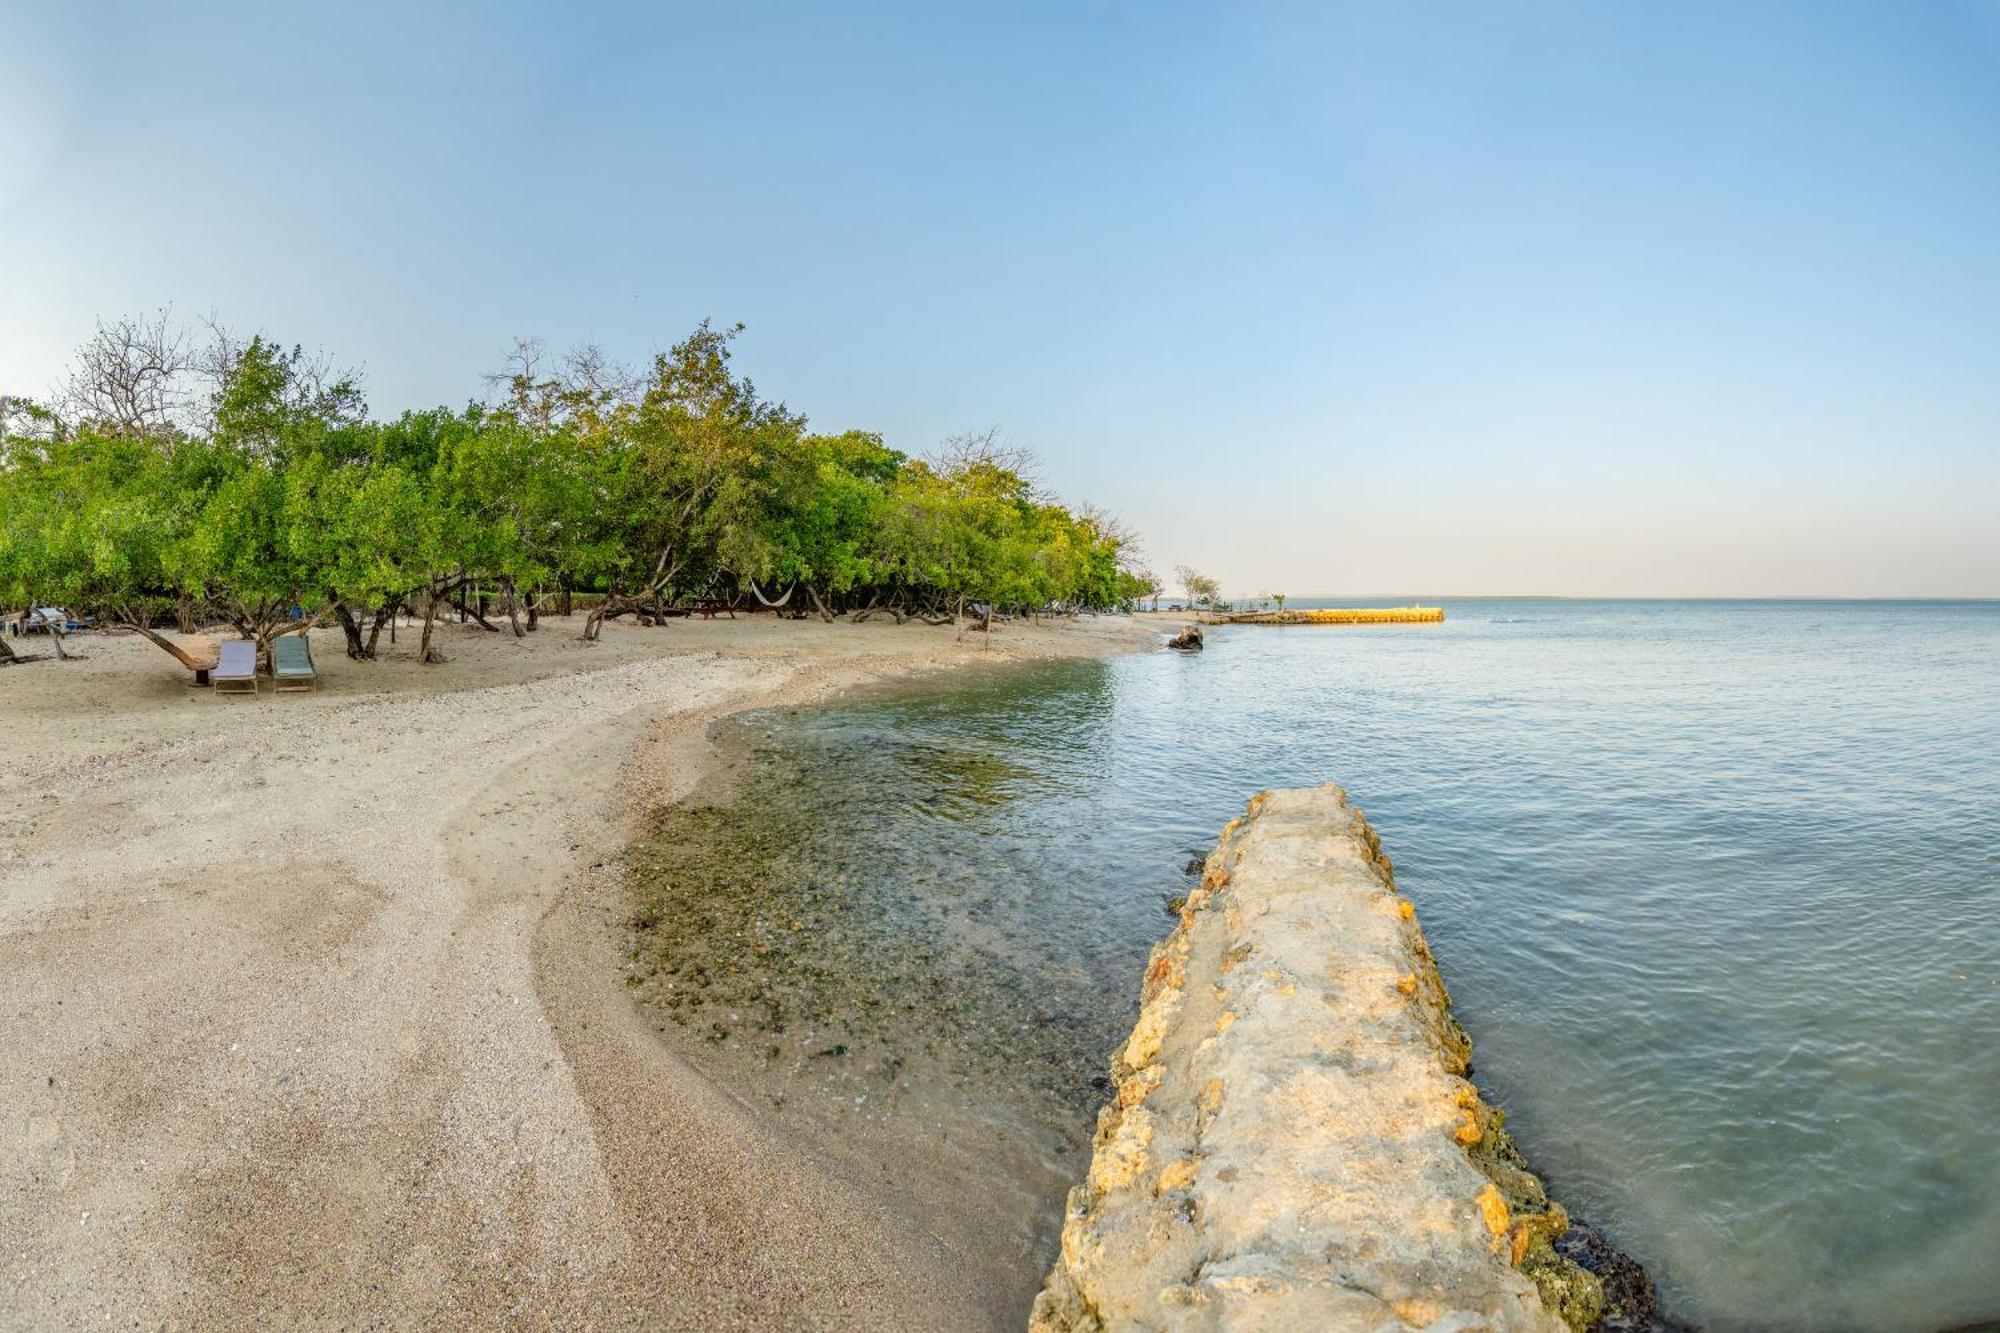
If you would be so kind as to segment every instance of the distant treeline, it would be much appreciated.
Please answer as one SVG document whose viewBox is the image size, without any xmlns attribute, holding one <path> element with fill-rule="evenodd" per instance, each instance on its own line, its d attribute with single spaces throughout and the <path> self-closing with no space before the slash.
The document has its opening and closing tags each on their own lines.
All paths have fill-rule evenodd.
<svg viewBox="0 0 2000 1333">
<path fill-rule="evenodd" d="M 868 432 L 822 434 L 731 369 L 733 330 L 703 325 L 637 374 L 586 348 L 550 362 L 536 343 L 519 343 L 485 403 L 371 420 L 354 377 L 268 339 L 185 329 L 165 315 L 101 326 L 66 382 L 44 401 L 0 398 L 0 605 L 50 604 L 137 626 L 220 618 L 265 643 L 293 622 L 293 610 L 344 624 L 352 656 L 371 656 L 379 627 L 402 608 L 429 618 L 437 607 L 472 596 L 523 632 L 554 599 L 597 592 L 584 632 L 593 638 L 604 617 L 661 615 L 694 601 L 756 601 L 824 615 L 882 613 L 944 621 L 975 605 L 1019 611 L 1118 607 L 1153 593 L 1156 580 L 1133 566 L 1134 542 L 1106 513 L 1066 507 L 1039 493 L 1022 456 L 997 447 L 991 436 L 954 440 L 929 459 L 907 457 Z"/>
</svg>

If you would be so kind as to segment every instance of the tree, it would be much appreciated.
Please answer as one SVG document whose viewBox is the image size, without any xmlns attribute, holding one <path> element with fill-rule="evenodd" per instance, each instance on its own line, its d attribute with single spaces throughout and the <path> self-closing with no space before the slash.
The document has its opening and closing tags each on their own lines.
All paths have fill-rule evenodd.
<svg viewBox="0 0 2000 1333">
<path fill-rule="evenodd" d="M 288 548 L 293 559 L 316 580 L 314 587 L 342 627 L 349 658 L 372 660 L 381 629 L 408 597 L 427 585 L 440 559 L 442 528 L 429 468 L 411 465 L 391 442 L 395 429 L 372 426 L 340 442 L 345 447 L 324 447 L 302 453 L 287 469 Z M 361 627 L 363 619 L 373 619 L 365 639 Z"/>
<path fill-rule="evenodd" d="M 1212 602 L 1219 594 L 1219 585 L 1216 580 L 1185 564 L 1176 566 L 1175 575 L 1176 581 L 1185 591 L 1190 609 L 1205 602 Z"/>
<path fill-rule="evenodd" d="M 259 335 L 240 340 L 211 320 L 200 337 L 160 316 L 102 325 L 48 409 L 12 395 L 0 403 L 0 600 L 56 602 L 143 630 L 170 611 L 188 631 L 201 613 L 221 617 L 264 647 L 277 634 L 336 617 L 354 659 L 372 659 L 383 623 L 421 601 L 427 662 L 437 610 L 450 599 L 489 631 L 485 597 L 497 595 L 517 637 L 532 631 L 548 588 L 604 593 L 584 628 L 588 639 L 619 614 L 656 623 L 684 598 L 755 599 L 832 619 L 848 612 L 961 623 L 969 603 L 988 632 L 1000 610 L 1029 616 L 1133 605 L 1160 587 L 1137 563 L 1137 538 L 1104 509 L 1064 506 L 1036 483 L 1030 455 L 987 432 L 952 438 L 928 459 L 910 459 L 869 432 L 809 433 L 804 416 L 765 396 L 731 365 L 740 326 L 701 325 L 635 377 L 590 346 L 551 361 L 535 341 L 519 342 L 488 403 L 371 421 L 357 383 L 321 357 Z"/>
<path fill-rule="evenodd" d="M 832 605 L 843 595 L 873 583 L 879 574 L 874 543 L 887 501 L 886 486 L 903 463 L 903 455 L 884 446 L 879 437 L 863 431 L 833 436 L 806 435 L 775 451 L 756 479 L 763 491 L 755 517 L 726 531 L 718 546 L 718 564 L 736 577 L 772 586 L 803 587 L 822 619 L 833 620 Z"/>
<path fill-rule="evenodd" d="M 188 330 L 173 319 L 170 309 L 163 308 L 152 315 L 123 318 L 109 324 L 99 321 L 91 338 L 79 349 L 71 370 L 56 391 L 52 406 L 63 434 L 84 430 L 142 438 L 187 432 L 201 401 L 195 381 L 199 353 Z"/>
<path fill-rule="evenodd" d="M 169 561 L 177 535 L 186 522 L 186 498 L 177 488 L 171 460 L 142 439 L 125 435 L 100 435 L 93 430 L 72 438 L 45 442 L 11 441 L 0 459 L 0 601 L 23 608 L 36 603 L 90 608 L 124 624 L 149 624 L 155 595 L 172 585 Z M 67 656 L 58 637 L 57 656 Z"/>
<path fill-rule="evenodd" d="M 340 470 L 355 448 L 365 404 L 350 379 L 331 379 L 297 345 L 288 350 L 259 335 L 242 344 L 225 344 L 214 405 L 213 430 L 205 448 L 214 460 L 205 501 L 169 557 L 169 569 L 185 586 L 212 602 L 245 638 L 256 640 L 261 654 L 306 602 L 328 614 L 339 593 L 329 589 L 327 525 L 341 522 L 340 505 L 353 503 L 354 477 Z"/>
<path fill-rule="evenodd" d="M 608 481 L 617 512 L 624 520 L 612 595 L 586 619 L 585 638 L 594 640 L 605 618 L 636 611 L 661 610 L 670 588 L 709 585 L 723 569 L 718 547 L 739 525 L 754 521 L 761 492 L 760 472 L 774 452 L 786 448 L 803 431 L 804 419 L 761 397 L 750 380 L 732 375 L 732 344 L 743 326 L 719 330 L 705 320 L 694 333 L 657 358 L 636 404 L 613 413 L 601 429 L 612 435 L 625 465 Z"/>
</svg>

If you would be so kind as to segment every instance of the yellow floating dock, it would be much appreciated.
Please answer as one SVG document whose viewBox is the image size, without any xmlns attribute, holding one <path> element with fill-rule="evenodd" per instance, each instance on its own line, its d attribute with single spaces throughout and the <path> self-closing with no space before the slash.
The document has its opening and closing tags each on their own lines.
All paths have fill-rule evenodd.
<svg viewBox="0 0 2000 1333">
<path fill-rule="evenodd" d="M 1442 607 L 1411 606 L 1395 608 L 1327 608 L 1236 613 L 1219 617 L 1220 623 L 1282 625 L 1423 623 L 1442 623 L 1446 617 Z"/>
</svg>

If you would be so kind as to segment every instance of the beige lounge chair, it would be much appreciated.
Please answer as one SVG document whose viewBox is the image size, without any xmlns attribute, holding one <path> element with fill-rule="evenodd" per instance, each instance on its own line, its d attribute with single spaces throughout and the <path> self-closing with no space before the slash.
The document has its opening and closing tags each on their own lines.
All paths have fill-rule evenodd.
<svg viewBox="0 0 2000 1333">
<path fill-rule="evenodd" d="M 272 644 L 272 673 L 275 691 L 300 690 L 312 690 L 316 684 L 317 677 L 311 656 L 309 642 L 302 632 L 280 635 Z"/>
<path fill-rule="evenodd" d="M 257 658 L 256 643 L 246 640 L 223 642 L 219 647 L 219 663 L 212 671 L 213 687 L 216 693 L 258 693 L 258 684 L 256 676 Z"/>
</svg>

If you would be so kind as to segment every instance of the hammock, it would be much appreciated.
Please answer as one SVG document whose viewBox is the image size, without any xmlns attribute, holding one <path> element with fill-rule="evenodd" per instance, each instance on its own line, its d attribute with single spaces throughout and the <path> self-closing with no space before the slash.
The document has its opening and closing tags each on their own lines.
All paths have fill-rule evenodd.
<svg viewBox="0 0 2000 1333">
<path fill-rule="evenodd" d="M 192 637 L 185 648 L 152 629 L 141 626 L 132 626 L 133 631 L 146 638 L 173 656 L 191 671 L 213 670 L 219 659 L 219 646 L 214 640 L 203 637 Z"/>
<path fill-rule="evenodd" d="M 749 583 L 751 591 L 764 606 L 775 609 L 780 609 L 786 606 L 798 585 L 796 581 L 791 585 L 780 599 L 773 601 L 763 595 L 752 579 Z"/>
</svg>

